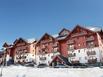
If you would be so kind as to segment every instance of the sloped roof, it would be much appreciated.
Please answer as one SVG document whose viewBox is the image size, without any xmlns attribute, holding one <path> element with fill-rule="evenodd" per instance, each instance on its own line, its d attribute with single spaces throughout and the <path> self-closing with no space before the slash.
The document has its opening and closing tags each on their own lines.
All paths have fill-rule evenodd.
<svg viewBox="0 0 103 77">
<path fill-rule="evenodd" d="M 36 41 L 34 38 L 30 39 L 19 38 L 15 40 L 14 43 L 15 44 L 20 40 L 22 40 L 26 43 L 32 43 Z"/>
<path fill-rule="evenodd" d="M 58 42 L 59 40 L 63 40 L 68 36 L 66 35 L 64 36 L 58 36 L 57 38 Z"/>
<path fill-rule="evenodd" d="M 68 29 L 64 28 L 59 32 L 59 36 L 64 30 L 70 32 Z"/>
<path fill-rule="evenodd" d="M 8 46 L 10 45 L 5 42 L 3 45 L 3 47 L 10 47 Z"/>
<path fill-rule="evenodd" d="M 69 59 L 61 55 L 58 55 L 54 57 L 50 64 L 51 66 L 51 63 L 56 59 L 54 58 L 58 58 L 67 65 L 71 65 L 71 63 L 67 60 Z"/>
<path fill-rule="evenodd" d="M 51 37 L 52 39 L 56 40 L 53 36 L 47 33 L 45 33 L 40 39 L 40 41 L 39 39 L 36 45 L 39 43 L 40 43 L 40 42 L 46 35 Z"/>
<path fill-rule="evenodd" d="M 26 42 L 29 43 L 34 43 L 32 42 L 37 41 L 33 38 L 29 39 L 25 39 Z"/>
<path fill-rule="evenodd" d="M 58 41 L 60 40 L 63 40 L 69 35 L 70 31 L 68 29 L 64 28 L 59 32 L 58 38 L 57 36 L 56 38 Z M 67 31 L 69 33 L 65 35 L 62 35 L 60 34 L 64 31 Z"/>
<path fill-rule="evenodd" d="M 66 38 L 67 38 L 74 32 L 77 27 L 78 29 L 78 27 L 88 31 L 94 33 L 96 32 L 94 31 L 93 31 L 84 27 L 80 26 L 81 25 L 76 25 L 70 33 Z"/>
<path fill-rule="evenodd" d="M 57 34 L 52 35 L 54 38 L 56 38 L 60 35 Z"/>
<path fill-rule="evenodd" d="M 97 32 L 103 30 L 101 27 L 93 26 L 87 26 L 84 28 L 86 28 L 92 31 Z"/>
</svg>

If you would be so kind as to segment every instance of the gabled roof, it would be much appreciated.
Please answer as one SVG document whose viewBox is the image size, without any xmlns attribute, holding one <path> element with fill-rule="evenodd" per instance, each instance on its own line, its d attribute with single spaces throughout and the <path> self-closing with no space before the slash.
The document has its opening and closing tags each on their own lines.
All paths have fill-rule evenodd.
<svg viewBox="0 0 103 77">
<path fill-rule="evenodd" d="M 26 43 L 28 42 L 24 39 L 20 37 L 21 38 L 19 38 L 14 41 L 14 46 L 16 44 L 21 40 Z"/>
<path fill-rule="evenodd" d="M 58 42 L 59 40 L 63 40 L 69 35 L 70 31 L 68 29 L 64 28 L 59 32 L 59 36 L 57 38 Z M 62 35 L 60 34 L 64 31 L 67 31 L 68 33 L 69 34 Z"/>
<path fill-rule="evenodd" d="M 67 38 L 78 28 L 80 28 L 84 30 L 88 31 L 92 33 L 96 33 L 95 32 L 91 30 L 86 28 L 79 25 L 76 25 L 76 26 L 70 33 L 66 38 Z"/>
<path fill-rule="evenodd" d="M 9 47 L 9 45 L 5 42 L 3 45 L 3 47 Z"/>
<path fill-rule="evenodd" d="M 54 40 L 56 40 L 54 37 L 47 33 L 45 33 L 40 39 L 39 41 L 38 39 L 37 46 L 39 42 L 40 43 L 41 40 L 46 36 L 50 37 Z"/>
<path fill-rule="evenodd" d="M 19 38 L 14 41 L 14 45 L 15 44 L 19 41 L 21 40 L 26 43 L 32 43 L 36 41 L 35 39 L 26 39 L 19 37 L 21 38 Z"/>
<path fill-rule="evenodd" d="M 55 61 L 56 57 L 57 58 L 63 62 L 64 63 L 66 64 L 64 65 L 71 65 L 71 64 L 66 57 L 63 57 L 62 55 L 58 55 L 54 57 L 50 64 L 50 66 L 52 62 Z"/>
<path fill-rule="evenodd" d="M 64 28 L 59 32 L 59 35 L 64 31 L 70 32 L 68 29 Z"/>
<path fill-rule="evenodd" d="M 67 35 L 63 36 L 58 36 L 57 39 L 58 41 L 66 39 Z"/>
<path fill-rule="evenodd" d="M 37 41 L 33 38 L 29 39 L 23 39 L 28 43 L 33 43 Z"/>
</svg>

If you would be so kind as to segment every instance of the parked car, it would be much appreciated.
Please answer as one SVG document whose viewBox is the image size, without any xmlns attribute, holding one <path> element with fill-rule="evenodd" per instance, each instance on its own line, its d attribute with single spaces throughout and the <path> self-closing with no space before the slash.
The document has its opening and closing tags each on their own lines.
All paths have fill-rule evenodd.
<svg viewBox="0 0 103 77">
<path fill-rule="evenodd" d="M 36 67 L 40 68 L 44 68 L 49 66 L 45 64 L 44 64 L 40 64 Z"/>
</svg>

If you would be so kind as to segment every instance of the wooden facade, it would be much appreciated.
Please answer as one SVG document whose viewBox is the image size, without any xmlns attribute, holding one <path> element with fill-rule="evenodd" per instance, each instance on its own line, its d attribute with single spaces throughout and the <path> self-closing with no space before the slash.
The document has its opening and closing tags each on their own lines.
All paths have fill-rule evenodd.
<svg viewBox="0 0 103 77">
<path fill-rule="evenodd" d="M 76 55 L 83 55 L 84 53 L 85 59 L 88 59 L 88 62 L 93 62 L 89 60 L 95 60 L 96 62 L 97 56 L 94 56 L 97 54 L 89 54 L 89 55 L 88 57 L 87 52 L 93 52 L 98 53 L 99 52 L 99 48 L 96 47 L 99 47 L 98 41 L 97 32 L 90 30 L 86 28 L 82 27 L 78 25 L 69 33 L 71 34 L 68 34 L 68 35 L 65 39 L 61 40 L 59 40 L 60 46 L 60 50 L 62 54 L 63 52 L 63 55 L 67 55 L 67 57 L 72 57 L 70 58 L 74 59 L 75 62 L 80 62 L 80 59 L 83 57 L 80 57 L 76 58 Z M 74 60 L 70 61 L 73 62 L 73 61 Z M 98 49 L 93 49 L 96 48 Z"/>
<path fill-rule="evenodd" d="M 7 45 L 6 43 L 2 46 L 7 49 L 5 49 L 6 53 L 10 56 L 9 57 L 13 59 L 15 63 L 24 63 L 29 61 L 28 57 L 29 55 L 32 59 L 34 57 L 35 59 L 35 47 L 36 41 L 34 40 L 30 42 L 29 41 L 22 38 L 18 38 L 20 39 L 16 39 L 13 44 L 14 45 Z"/>
<path fill-rule="evenodd" d="M 102 30 L 96 31 L 91 30 L 84 27 L 82 27 L 79 25 L 77 25 L 72 31 L 68 31 L 70 30 L 64 28 L 59 32 L 57 37 L 53 37 L 53 36 L 47 33 L 44 34 L 38 41 L 34 40 L 26 40 L 22 38 L 16 39 L 12 45 L 9 45 L 6 43 L 2 46 L 7 49 L 5 50 L 8 55 L 16 62 L 25 62 L 30 61 L 26 58 L 30 57 L 28 58 L 30 59 L 31 56 L 35 61 L 37 64 L 44 63 L 48 64 L 52 61 L 54 57 L 58 55 L 62 55 L 63 57 L 68 58 L 69 61 L 73 63 L 77 62 L 86 63 L 92 63 L 103 61 L 102 57 L 103 55 L 103 32 Z"/>
<path fill-rule="evenodd" d="M 36 50 L 37 60 L 39 63 L 39 64 L 43 62 L 46 62 L 44 63 L 49 64 L 53 57 L 54 56 L 59 52 L 59 45 L 57 40 L 52 36 L 47 33 L 45 33 L 37 43 L 36 46 Z"/>
</svg>

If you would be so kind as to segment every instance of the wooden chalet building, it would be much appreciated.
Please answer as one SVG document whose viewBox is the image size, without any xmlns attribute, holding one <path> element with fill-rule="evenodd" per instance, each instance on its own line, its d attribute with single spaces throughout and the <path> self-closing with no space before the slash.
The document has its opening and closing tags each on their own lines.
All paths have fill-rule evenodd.
<svg viewBox="0 0 103 77">
<path fill-rule="evenodd" d="M 69 33 L 69 35 L 67 37 L 61 40 L 59 40 L 60 48 L 60 52 L 65 54 L 62 54 L 67 57 L 68 57 L 69 62 L 74 63 L 92 63 L 101 62 L 103 59 L 103 36 L 102 38 L 103 34 L 102 30 L 95 31 L 98 29 L 93 30 L 95 29 L 91 28 L 85 28 L 78 25 Z"/>
<path fill-rule="evenodd" d="M 4 51 L 4 53 L 6 61 L 9 61 L 9 59 L 14 59 L 14 55 L 13 57 L 14 53 L 14 50 L 13 45 L 9 44 L 5 42 L 3 45 Z"/>
<path fill-rule="evenodd" d="M 56 60 L 60 60 L 60 63 L 64 62 L 62 58 L 67 58 L 69 62 L 74 64 L 77 63 L 88 63 L 92 64 L 100 62 L 103 62 L 103 30 L 99 28 L 95 27 L 83 27 L 79 25 L 77 25 L 73 30 L 69 31 L 69 30 L 64 28 L 59 32 L 57 37 L 55 37 L 46 33 L 37 41 L 33 39 L 27 39 L 19 38 L 14 41 L 12 45 L 10 45 L 6 43 L 5 42 L 3 46 L 5 49 L 6 55 L 6 59 L 9 60 L 9 59 L 13 59 L 15 63 L 23 63 L 31 61 L 35 61 L 37 65 L 41 64 L 45 64 L 49 65 L 50 63 L 52 66 L 52 62 L 55 62 Z M 61 60 L 60 57 L 60 56 L 62 56 Z"/>
<path fill-rule="evenodd" d="M 35 59 L 35 48 L 36 40 L 32 39 L 24 40 L 26 39 L 20 38 L 18 40 L 17 38 L 14 42 L 12 46 L 11 44 L 11 46 L 5 43 L 3 47 L 4 47 L 6 52 L 9 56 L 9 57 L 13 59 L 15 63 L 23 63 L 31 61 L 34 61 Z"/>
<path fill-rule="evenodd" d="M 41 64 L 45 64 L 49 65 L 50 61 L 51 62 L 53 58 L 54 57 L 59 54 L 59 45 L 57 40 L 52 36 L 47 33 L 46 33 L 41 37 L 40 41 L 39 39 L 36 45 L 36 61 L 37 65 Z"/>
</svg>

